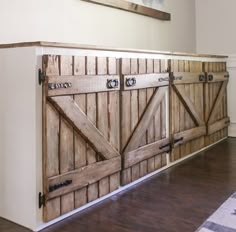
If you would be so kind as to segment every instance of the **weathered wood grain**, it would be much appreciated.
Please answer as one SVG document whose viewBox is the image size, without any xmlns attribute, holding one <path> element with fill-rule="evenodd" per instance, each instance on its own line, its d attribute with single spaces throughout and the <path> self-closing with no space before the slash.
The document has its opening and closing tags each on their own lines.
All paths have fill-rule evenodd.
<svg viewBox="0 0 236 232">
<path fill-rule="evenodd" d="M 168 144 L 170 139 L 166 138 L 150 144 L 148 144 L 137 149 L 129 152 L 124 155 L 124 167 L 127 168 L 142 161 L 152 157 L 155 155 L 162 153 L 169 150 L 169 147 L 163 147 L 162 149 L 162 146 Z"/>
<path fill-rule="evenodd" d="M 201 126 L 205 124 L 202 118 L 196 110 L 194 105 L 193 103 L 187 94 L 185 90 L 182 86 L 173 86 L 173 87 L 179 98 L 180 98 L 186 109 L 192 118 L 193 121 L 199 126 Z M 193 90 L 194 92 L 194 89 Z"/>
<path fill-rule="evenodd" d="M 58 109 L 71 123 L 81 134 L 90 144 L 97 152 L 106 159 L 112 158 L 116 156 L 119 156 L 119 154 L 113 146 L 108 142 L 104 136 L 93 124 L 90 120 L 88 120 L 86 116 L 72 98 L 67 96 L 62 96 L 58 97 L 51 97 L 50 100 L 52 102 L 56 105 Z"/>
<path fill-rule="evenodd" d="M 217 121 L 212 124 L 208 125 L 208 130 L 207 128 L 208 133 L 206 134 L 210 135 L 229 126 L 230 122 L 230 121 L 229 117 L 227 117 L 223 119 Z"/>
<path fill-rule="evenodd" d="M 167 73 L 150 73 L 148 74 L 125 75 L 121 78 L 123 78 L 124 85 L 122 86 L 122 90 L 128 90 L 141 89 L 157 87 L 163 86 L 167 86 L 169 83 L 169 74 Z M 126 83 L 127 79 L 129 79 L 130 78 L 135 78 L 136 80 L 136 84 L 133 86 L 127 86 Z"/>
<path fill-rule="evenodd" d="M 116 157 L 109 160 L 102 161 L 92 164 L 89 165 L 70 172 L 49 178 L 49 186 L 64 182 L 67 180 L 72 180 L 72 183 L 69 185 L 58 189 L 49 193 L 47 197 L 49 199 L 74 191 L 77 189 L 84 187 L 91 184 L 95 183 L 105 177 L 117 172 L 121 170 L 121 160 L 120 156 Z"/>
<path fill-rule="evenodd" d="M 138 125 L 133 133 L 131 138 L 129 142 L 124 151 L 124 153 L 126 153 L 138 147 L 140 143 L 140 141 L 143 137 L 143 136 L 146 132 L 146 130 L 148 127 L 153 117 L 154 113 L 155 113 L 167 90 L 167 87 L 162 87 L 157 90 L 156 91 L 153 96 L 150 103 L 148 105 L 145 112 L 140 120 Z"/>
<path fill-rule="evenodd" d="M 116 91 L 120 89 L 120 85 L 119 83 L 117 88 L 108 88 L 107 85 L 108 80 L 117 80 L 120 84 L 120 77 L 117 75 L 83 75 L 79 76 L 51 76 L 47 77 L 49 85 L 58 83 L 63 84 L 70 83 L 72 87 L 62 88 L 48 89 L 48 96 L 68 95 L 77 94 L 93 93 L 97 92 L 101 92 Z"/>
</svg>

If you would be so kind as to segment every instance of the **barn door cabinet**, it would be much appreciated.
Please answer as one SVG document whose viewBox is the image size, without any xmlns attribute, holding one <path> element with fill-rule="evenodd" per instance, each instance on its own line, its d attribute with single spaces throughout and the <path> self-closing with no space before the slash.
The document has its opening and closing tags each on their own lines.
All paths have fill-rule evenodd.
<svg viewBox="0 0 236 232">
<path fill-rule="evenodd" d="M 198 151 L 227 137 L 227 128 L 230 122 L 227 113 L 227 85 L 229 77 L 226 67 L 226 57 L 175 53 L 160 53 L 153 51 L 148 51 L 86 47 L 77 45 L 40 42 L 7 45 L 0 45 L 0 68 L 2 88 L 0 109 L 3 119 L 0 123 L 0 141 L 1 145 L 0 168 L 0 216 L 34 230 L 39 230 L 55 222 L 126 188 L 127 185 L 139 180 L 149 174 L 149 176 L 178 162 Z"/>
</svg>

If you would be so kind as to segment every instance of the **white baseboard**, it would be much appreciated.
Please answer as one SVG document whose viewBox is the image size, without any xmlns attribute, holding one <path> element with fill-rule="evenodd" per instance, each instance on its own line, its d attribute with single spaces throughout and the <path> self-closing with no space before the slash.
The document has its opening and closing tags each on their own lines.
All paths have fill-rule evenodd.
<svg viewBox="0 0 236 232">
<path fill-rule="evenodd" d="M 145 176 L 131 183 L 121 187 L 115 191 L 105 196 L 100 198 L 81 207 L 55 219 L 47 223 L 42 223 L 33 231 L 37 232 L 46 228 L 54 224 L 71 216 L 77 213 L 94 205 L 111 197 L 112 196 L 117 194 L 151 177 L 156 174 L 161 172 L 185 160 L 190 158 L 211 147 L 217 144 L 226 139 L 228 138 L 226 137 L 222 139 L 213 144 L 210 145 L 202 149 L 187 156 L 176 161 L 170 163 L 166 166 Z"/>
<path fill-rule="evenodd" d="M 231 137 L 236 137 L 236 123 L 230 123 L 230 125 L 228 129 L 228 136 Z"/>
</svg>

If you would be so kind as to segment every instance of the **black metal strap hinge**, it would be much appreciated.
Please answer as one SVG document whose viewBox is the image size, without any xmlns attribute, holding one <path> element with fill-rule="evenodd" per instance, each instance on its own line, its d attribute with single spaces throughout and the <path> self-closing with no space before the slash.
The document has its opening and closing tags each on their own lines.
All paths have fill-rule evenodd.
<svg viewBox="0 0 236 232">
<path fill-rule="evenodd" d="M 38 71 L 38 82 L 40 86 L 45 80 L 45 76 L 42 70 L 40 68 Z"/>
<path fill-rule="evenodd" d="M 38 198 L 39 202 L 38 200 L 38 204 L 39 210 L 43 205 L 44 207 L 46 203 L 46 199 L 45 195 L 40 192 L 39 193 Z"/>
</svg>

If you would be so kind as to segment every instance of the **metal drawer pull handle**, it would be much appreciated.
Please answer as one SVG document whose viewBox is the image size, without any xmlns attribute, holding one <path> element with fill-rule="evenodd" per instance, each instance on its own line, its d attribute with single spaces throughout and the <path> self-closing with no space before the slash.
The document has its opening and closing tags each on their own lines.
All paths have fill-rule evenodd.
<svg viewBox="0 0 236 232">
<path fill-rule="evenodd" d="M 178 139 L 174 139 L 174 144 L 179 143 L 177 142 L 183 141 L 184 138 L 182 137 Z"/>
<path fill-rule="evenodd" d="M 107 82 L 107 88 L 109 89 L 118 88 L 119 84 L 119 81 L 116 79 L 108 79 Z"/>
<path fill-rule="evenodd" d="M 161 78 L 157 79 L 160 81 L 158 82 L 169 81 L 169 77 L 163 77 L 165 78 Z"/>
<path fill-rule="evenodd" d="M 72 184 L 72 180 L 66 180 L 66 181 L 50 186 L 49 187 L 49 192 L 51 192 L 63 187 L 65 187 L 71 184 Z"/>
<path fill-rule="evenodd" d="M 131 87 L 136 85 L 136 78 L 132 77 L 134 78 L 127 78 L 126 81 L 126 85 L 127 87 Z"/>
<path fill-rule="evenodd" d="M 211 81 L 213 81 L 214 78 L 212 74 L 209 74 L 208 76 L 208 80 Z"/>
<path fill-rule="evenodd" d="M 158 148 L 161 149 L 168 147 L 171 147 L 171 143 L 170 143 L 163 145 Z"/>
<path fill-rule="evenodd" d="M 205 75 L 201 74 L 199 76 L 199 81 L 205 81 Z"/>
</svg>

